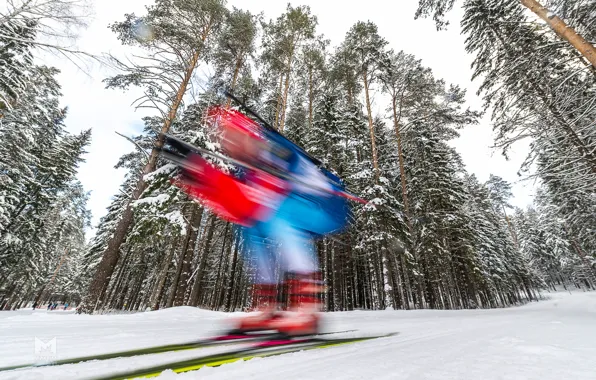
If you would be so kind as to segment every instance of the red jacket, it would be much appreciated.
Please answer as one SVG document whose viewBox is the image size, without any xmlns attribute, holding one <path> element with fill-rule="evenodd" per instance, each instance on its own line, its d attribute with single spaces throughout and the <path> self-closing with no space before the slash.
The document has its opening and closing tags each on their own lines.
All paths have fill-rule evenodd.
<svg viewBox="0 0 596 380">
<path fill-rule="evenodd" d="M 285 181 L 261 171 L 251 171 L 246 175 L 246 180 L 242 181 L 235 177 L 227 174 L 210 164 L 200 156 L 195 155 L 189 158 L 190 168 L 185 171 L 185 179 L 174 182 L 191 196 L 198 198 L 208 207 L 220 217 L 234 223 L 246 226 L 252 226 L 256 221 L 265 220 L 287 192 L 287 186 Z"/>
</svg>

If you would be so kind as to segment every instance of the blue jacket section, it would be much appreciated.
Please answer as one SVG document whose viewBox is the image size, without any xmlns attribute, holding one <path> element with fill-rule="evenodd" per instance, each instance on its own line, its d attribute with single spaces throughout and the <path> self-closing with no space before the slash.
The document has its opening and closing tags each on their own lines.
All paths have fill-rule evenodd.
<svg viewBox="0 0 596 380">
<path fill-rule="evenodd" d="M 280 206 L 275 217 L 280 218 L 297 228 L 318 236 L 327 234 L 340 232 L 346 226 L 350 212 L 349 205 L 346 199 L 335 193 L 342 192 L 345 188 L 341 180 L 326 169 L 320 168 L 313 162 L 306 152 L 277 132 L 269 132 L 267 138 L 272 142 L 273 154 L 288 163 L 288 170 L 289 174 L 298 178 L 306 178 L 305 183 L 309 183 L 309 172 L 316 170 L 318 175 L 322 174 L 327 180 L 325 185 L 332 191 L 316 191 L 316 187 L 310 190 L 305 186 L 297 185 L 295 190 L 291 192 Z"/>
<path fill-rule="evenodd" d="M 346 199 L 338 195 L 344 188 L 339 178 L 328 171 L 320 168 L 303 150 L 281 135 L 270 130 L 267 137 L 271 144 L 271 157 L 267 158 L 272 165 L 294 177 L 295 181 L 291 182 L 292 189 L 269 218 L 243 230 L 245 253 L 251 252 L 256 264 L 256 283 L 273 284 L 278 281 L 274 268 L 278 267 L 284 272 L 312 273 L 318 269 L 316 251 L 311 238 L 339 232 L 347 225 L 349 214 L 349 206 Z"/>
</svg>

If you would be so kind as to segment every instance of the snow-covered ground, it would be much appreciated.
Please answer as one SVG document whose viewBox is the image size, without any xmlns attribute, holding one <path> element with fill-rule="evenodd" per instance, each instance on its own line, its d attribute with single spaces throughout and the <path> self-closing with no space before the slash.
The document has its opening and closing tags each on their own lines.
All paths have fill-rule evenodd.
<svg viewBox="0 0 596 380">
<path fill-rule="evenodd" d="M 215 380 L 230 379 L 326 379 L 395 379 L 404 380 L 433 379 L 480 380 L 507 379 L 567 380 L 596 379 L 596 293 L 550 293 L 550 300 L 509 309 L 458 311 L 359 311 L 325 314 L 327 330 L 359 329 L 359 334 L 399 331 L 399 335 L 379 340 L 239 362 L 177 375 L 170 371 L 162 374 L 162 378 Z M 40 354 L 35 352 L 35 339 L 46 342 L 56 337 L 56 357 L 60 358 L 188 341 L 216 333 L 231 315 L 185 307 L 152 312 L 122 315 L 76 315 L 66 311 L 34 311 L 0 312 L 0 367 L 36 360 Z M 168 361 L 228 350 L 224 347 L 202 349 L 56 367 L 48 367 L 12 372 L 0 372 L 0 379 L 81 379 Z"/>
</svg>

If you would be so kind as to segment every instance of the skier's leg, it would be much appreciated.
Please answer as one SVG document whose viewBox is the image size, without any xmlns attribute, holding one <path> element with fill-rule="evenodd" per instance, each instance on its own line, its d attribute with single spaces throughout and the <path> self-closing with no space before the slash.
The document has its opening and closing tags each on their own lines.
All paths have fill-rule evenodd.
<svg viewBox="0 0 596 380">
<path fill-rule="evenodd" d="M 274 285 L 278 282 L 274 272 L 275 262 L 275 256 L 272 251 L 271 242 L 269 242 L 264 233 L 265 226 L 258 224 L 252 227 L 243 229 L 243 235 L 245 246 L 243 251 L 247 257 L 253 258 L 256 264 L 255 284 L 270 284 Z"/>
<path fill-rule="evenodd" d="M 314 272 L 318 270 L 318 261 L 316 257 L 315 250 L 310 235 L 306 232 L 302 230 L 294 228 L 289 221 L 282 218 L 275 218 L 274 234 L 275 240 L 279 242 L 279 251 L 281 264 L 283 272 L 288 272 L 305 274 Z"/>
<path fill-rule="evenodd" d="M 284 201 L 275 215 L 268 224 L 270 230 L 268 234 L 274 237 L 276 241 L 281 242 L 280 251 L 283 269 L 290 272 L 303 273 L 310 273 L 318 271 L 319 267 L 315 248 L 313 242 L 313 235 L 323 235 L 341 229 L 344 222 L 334 214 L 334 210 L 322 206 L 321 202 L 315 202 L 299 194 L 290 194 Z"/>
<path fill-rule="evenodd" d="M 316 251 L 313 242 L 313 235 L 321 236 L 342 229 L 345 224 L 346 214 L 343 201 L 337 201 L 337 197 L 328 197 L 324 199 L 318 199 L 302 194 L 290 194 L 282 204 L 276 215 L 276 239 L 281 242 L 281 259 L 287 274 L 286 286 L 289 296 L 289 309 L 312 309 L 319 310 L 322 304 L 321 300 L 324 288 L 319 269 Z"/>
<path fill-rule="evenodd" d="M 310 234 L 303 230 L 297 228 L 293 225 L 291 215 L 309 213 L 308 204 L 287 199 L 281 207 L 279 211 L 269 224 L 271 229 L 270 233 L 279 244 L 279 251 L 282 268 L 286 274 L 285 287 L 287 291 L 289 312 L 283 317 L 272 323 L 278 331 L 292 335 L 300 335 L 313 334 L 318 331 L 319 321 L 317 313 L 321 305 L 320 298 L 323 288 L 318 272 L 318 262 Z"/>
<path fill-rule="evenodd" d="M 255 282 L 252 289 L 253 293 L 252 310 L 260 312 L 256 314 L 251 314 L 240 319 L 237 324 L 239 332 L 245 332 L 267 330 L 272 330 L 271 323 L 277 316 L 276 312 L 278 307 L 277 298 L 278 281 L 274 270 L 276 263 L 269 243 L 263 234 L 263 226 L 258 225 L 253 227 L 243 229 L 244 248 L 243 253 L 247 259 L 253 259 L 256 264 Z"/>
</svg>

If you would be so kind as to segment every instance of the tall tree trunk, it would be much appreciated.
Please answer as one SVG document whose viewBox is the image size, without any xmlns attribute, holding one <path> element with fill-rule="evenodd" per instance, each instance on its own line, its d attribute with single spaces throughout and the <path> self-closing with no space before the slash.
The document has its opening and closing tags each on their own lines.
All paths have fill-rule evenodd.
<svg viewBox="0 0 596 380">
<path fill-rule="evenodd" d="M 590 271 L 591 275 L 596 279 L 596 268 L 593 267 L 588 259 L 586 254 L 576 240 L 571 234 L 569 230 L 565 224 L 563 224 L 563 227 L 567 235 L 570 242 L 577 254 L 579 256 L 586 266 Z"/>
<path fill-rule="evenodd" d="M 313 123 L 313 103 L 314 99 L 313 92 L 313 71 L 312 67 L 309 67 L 309 106 L 308 110 L 309 114 L 309 129 L 312 129 Z"/>
<path fill-rule="evenodd" d="M 334 298 L 335 310 L 342 311 L 346 310 L 347 297 L 345 291 L 346 287 L 344 279 L 345 275 L 344 272 L 347 270 L 346 265 L 345 254 L 342 248 L 344 247 L 339 247 L 335 246 L 333 258 L 334 264 L 334 268 L 331 269 L 333 278 L 334 288 Z"/>
<path fill-rule="evenodd" d="M 403 93 L 400 102 L 400 113 L 398 118 L 396 99 L 393 96 L 392 103 L 394 124 L 397 141 L 398 154 L 398 158 L 400 173 L 402 196 L 406 218 L 407 223 L 410 234 L 412 234 L 412 225 L 411 216 L 409 208 L 409 202 L 407 194 L 407 190 L 405 170 L 402 143 L 402 138 L 400 129 L 401 111 L 401 101 L 403 101 Z"/>
<path fill-rule="evenodd" d="M 155 143 L 148 160 L 140 176 L 135 189 L 123 213 L 121 218 L 118 222 L 113 235 L 108 244 L 91 283 L 87 294 L 80 309 L 82 312 L 89 313 L 93 312 L 98 304 L 104 290 L 111 277 L 120 256 L 120 247 L 126 238 L 129 228 L 132 224 L 134 215 L 132 203 L 140 198 L 147 186 L 143 178 L 147 174 L 153 172 L 156 168 L 160 150 L 164 143 L 164 134 L 168 132 L 175 119 L 183 98 L 198 62 L 199 56 L 201 52 L 200 48 L 194 52 L 189 61 L 178 89 L 161 129 L 160 134 Z M 202 40 L 205 41 L 210 31 L 209 26 L 204 33 Z"/>
<path fill-rule="evenodd" d="M 45 292 L 45 286 L 41 288 L 37 294 L 34 300 L 34 305 L 38 305 L 40 301 L 42 296 Z"/>
<path fill-rule="evenodd" d="M 346 296 L 346 302 L 347 310 L 354 310 L 354 303 L 355 299 L 354 294 L 354 288 L 352 280 L 354 272 L 352 262 L 353 254 L 352 245 L 350 244 L 347 248 L 347 252 L 344 252 L 344 260 L 342 260 L 345 264 L 344 271 L 342 271 L 342 275 L 344 282 L 344 288 Z"/>
<path fill-rule="evenodd" d="M 285 81 L 284 92 L 282 102 L 281 114 L 279 126 L 279 131 L 282 132 L 284 128 L 287 104 L 287 97 L 288 99 L 290 81 L 294 54 L 294 48 L 292 48 L 288 62 L 287 70 L 286 75 Z"/>
<path fill-rule="evenodd" d="M 400 255 L 400 266 L 402 271 L 401 273 L 402 281 L 405 293 L 404 300 L 404 307 L 406 310 L 410 310 L 412 301 L 414 297 L 413 298 L 412 286 L 409 274 L 407 260 L 406 255 L 404 250 Z"/>
<path fill-rule="evenodd" d="M 596 68 L 596 47 L 586 40 L 576 32 L 574 28 L 570 27 L 566 23 L 543 6 L 537 0 L 520 0 L 520 2 L 547 23 L 559 36 L 570 44 Z"/>
<path fill-rule="evenodd" d="M 56 277 L 56 276 L 64 262 L 66 258 L 68 253 L 68 249 L 65 249 L 64 253 L 63 253 L 59 262 L 50 280 L 44 287 L 42 293 L 37 296 L 35 302 L 38 302 L 39 298 L 41 298 L 46 291 L 46 290 L 51 289 L 50 288 L 54 281 Z"/>
<path fill-rule="evenodd" d="M 193 205 L 192 216 L 190 220 L 191 228 L 188 244 L 186 244 L 186 252 L 183 261 L 175 297 L 174 302 L 174 306 L 182 306 L 186 297 L 188 283 L 191 273 L 191 263 L 195 249 L 197 240 L 199 237 L 199 232 L 202 216 L 202 208 L 197 212 L 197 206 Z"/>
<path fill-rule="evenodd" d="M 232 305 L 234 297 L 235 291 L 235 284 L 236 274 L 238 263 L 239 238 L 239 237 L 236 236 L 235 241 L 233 256 L 231 265 L 230 280 L 228 287 L 226 299 L 225 310 L 229 312 L 232 311 Z"/>
<path fill-rule="evenodd" d="M 224 288 L 222 285 L 225 280 L 225 268 L 227 267 L 229 246 L 229 223 L 226 223 L 226 225 L 223 237 L 222 249 L 220 255 L 220 259 L 218 265 L 216 281 L 211 304 L 211 308 L 214 310 L 218 310 L 222 302 L 224 292 Z"/>
<path fill-rule="evenodd" d="M 239 57 L 236 61 L 236 63 L 232 80 L 230 87 L 230 91 L 234 92 L 239 72 L 243 64 L 243 57 Z M 226 105 L 226 108 L 230 108 L 232 100 L 233 99 L 229 98 Z"/>
<path fill-rule="evenodd" d="M 401 276 L 400 267 L 397 255 L 402 253 L 395 253 L 392 255 L 393 261 L 392 265 L 393 265 L 395 269 L 395 283 L 397 294 L 397 303 L 395 306 L 396 309 L 404 309 L 405 307 L 406 299 L 404 293 L 404 282 Z"/>
<path fill-rule="evenodd" d="M 177 243 L 173 241 L 172 246 L 161 265 L 162 270 L 158 276 L 152 298 L 150 301 L 150 306 L 152 310 L 158 310 L 167 278 L 168 270 L 170 266 L 173 256 L 177 248 Z"/>
<path fill-rule="evenodd" d="M 279 130 L 280 120 L 282 101 L 282 96 L 283 96 L 282 92 L 285 74 L 283 72 L 280 74 L 280 78 L 278 94 L 276 104 L 275 122 L 274 127 L 278 130 Z"/>
<path fill-rule="evenodd" d="M 364 70 L 362 75 L 364 84 L 366 105 L 367 110 L 368 122 L 370 131 L 372 154 L 372 158 L 374 170 L 375 178 L 375 184 L 378 184 L 380 176 L 379 170 L 377 149 L 374 129 L 374 125 L 372 115 L 371 104 L 369 94 L 369 85 L 367 76 L 367 72 L 368 71 Z"/>
<path fill-rule="evenodd" d="M 177 269 L 176 274 L 174 280 L 171 285 L 171 289 L 166 306 L 166 307 L 179 306 L 183 303 L 184 295 L 185 286 L 180 284 L 184 281 L 182 274 L 186 266 L 188 266 L 190 258 L 187 257 L 188 253 L 189 253 L 188 246 L 193 243 L 189 243 L 190 239 L 187 238 L 184 245 L 182 251 L 181 249 L 179 260 L 177 264 Z"/>
<path fill-rule="evenodd" d="M 168 308 L 173 306 L 177 288 L 178 288 L 178 283 L 182 269 L 183 262 L 186 251 L 186 247 L 188 243 L 188 234 L 180 252 L 176 267 L 176 271 L 173 279 L 170 285 L 170 289 L 166 303 L 165 307 Z M 187 227 L 187 229 L 187 235 L 189 232 Z"/>
<path fill-rule="evenodd" d="M 519 246 L 518 240 L 509 218 L 506 212 L 506 210 L 503 204 L 501 204 L 504 214 L 510 233 L 511 236 L 514 242 L 516 248 L 519 252 L 520 247 Z"/>
<path fill-rule="evenodd" d="M 203 277 L 205 271 L 205 267 L 210 250 L 214 231 L 216 218 L 214 214 L 211 214 L 206 237 L 203 246 L 203 251 L 198 265 L 194 283 L 191 292 L 189 306 L 198 306 L 199 301 L 201 294 L 201 288 Z M 226 230 L 227 232 L 227 225 Z"/>
<path fill-rule="evenodd" d="M 175 276 L 170 287 L 171 287 L 167 302 L 166 303 L 166 309 L 173 306 L 177 291 L 179 282 L 183 267 L 184 261 L 186 257 L 187 250 L 190 240 L 193 227 L 193 217 L 192 213 L 190 219 L 187 225 L 184 241 L 182 245 L 179 258 L 177 263 Z M 194 205 L 189 206 L 194 209 Z"/>
<path fill-rule="evenodd" d="M 333 258 L 335 249 L 335 244 L 325 244 L 325 278 L 327 286 L 326 301 L 327 311 L 335 311 L 336 309 L 334 300 L 336 291 L 335 290 Z"/>
<path fill-rule="evenodd" d="M 118 294 L 117 292 L 120 286 L 123 281 L 125 269 L 126 269 L 128 262 L 133 254 L 131 251 L 130 245 L 121 261 L 119 269 L 115 279 L 112 283 L 111 289 L 107 292 L 105 292 L 105 296 L 102 300 L 103 305 L 114 305 L 113 298 Z"/>
<path fill-rule="evenodd" d="M 132 297 L 128 303 L 128 310 L 132 311 L 137 309 L 139 305 L 140 297 L 139 298 L 147 269 L 147 263 L 145 262 L 146 256 L 146 252 L 142 251 L 140 259 L 137 263 L 137 275 L 133 277 L 132 286 Z M 142 267 L 139 272 L 138 266 Z"/>
<path fill-rule="evenodd" d="M 240 261 L 237 263 L 238 267 L 237 272 L 237 283 L 240 285 L 235 288 L 237 289 L 234 294 L 234 297 L 231 311 L 236 310 L 240 306 L 244 306 L 246 299 L 246 291 L 247 285 L 244 280 L 243 282 L 244 263 Z"/>
</svg>

